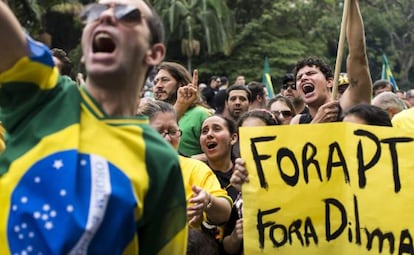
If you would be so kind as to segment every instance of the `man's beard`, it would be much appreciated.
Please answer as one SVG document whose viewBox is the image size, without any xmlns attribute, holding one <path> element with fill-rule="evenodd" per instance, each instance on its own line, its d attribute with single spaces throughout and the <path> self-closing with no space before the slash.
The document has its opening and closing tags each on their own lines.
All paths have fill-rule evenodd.
<svg viewBox="0 0 414 255">
<path fill-rule="evenodd" d="M 166 102 L 170 104 L 174 105 L 177 100 L 177 90 L 176 92 L 168 96 L 167 99 L 163 100 Z"/>
<path fill-rule="evenodd" d="M 231 116 L 235 121 L 239 121 L 238 120 L 242 114 L 243 113 L 238 114 L 240 113 L 234 113 L 233 111 L 231 112 L 230 113 Z"/>
</svg>

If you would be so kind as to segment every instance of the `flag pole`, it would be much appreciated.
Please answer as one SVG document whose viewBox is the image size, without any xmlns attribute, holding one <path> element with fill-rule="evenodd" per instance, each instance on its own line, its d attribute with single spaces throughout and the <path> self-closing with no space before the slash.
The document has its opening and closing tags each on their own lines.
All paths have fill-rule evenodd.
<svg viewBox="0 0 414 255">
<path fill-rule="evenodd" d="M 344 0 L 343 14 L 341 24 L 340 34 L 339 38 L 335 68 L 334 75 L 334 82 L 332 90 L 332 97 L 335 101 L 337 99 L 339 74 L 340 74 L 343 55 L 345 39 L 347 25 L 348 23 L 348 12 L 350 4 L 350 0 Z"/>
</svg>

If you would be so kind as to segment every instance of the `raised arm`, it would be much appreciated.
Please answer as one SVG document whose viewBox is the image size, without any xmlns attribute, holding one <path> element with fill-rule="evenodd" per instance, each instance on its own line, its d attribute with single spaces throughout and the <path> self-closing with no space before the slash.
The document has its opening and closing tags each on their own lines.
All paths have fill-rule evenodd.
<svg viewBox="0 0 414 255">
<path fill-rule="evenodd" d="M 12 12 L 6 4 L 2 1 L 0 1 L 0 57 L 0 73 L 1 73 L 13 66 L 20 58 L 29 54 L 29 52 L 24 32 L 18 21 Z"/>
<path fill-rule="evenodd" d="M 177 119 L 179 120 L 185 113 L 188 109 L 189 108 L 197 102 L 198 98 L 198 71 L 196 68 L 193 72 L 192 83 L 186 85 L 178 88 L 177 95 L 177 100 L 174 105 L 177 115 Z"/>
<path fill-rule="evenodd" d="M 366 51 L 365 34 L 363 20 L 360 11 L 358 0 L 350 0 L 350 5 L 348 18 L 347 37 L 349 52 L 347 59 L 347 73 L 350 81 L 350 85 L 341 98 L 340 103 L 343 110 L 344 110 L 358 103 L 370 103 L 372 91 L 372 84 Z"/>
</svg>

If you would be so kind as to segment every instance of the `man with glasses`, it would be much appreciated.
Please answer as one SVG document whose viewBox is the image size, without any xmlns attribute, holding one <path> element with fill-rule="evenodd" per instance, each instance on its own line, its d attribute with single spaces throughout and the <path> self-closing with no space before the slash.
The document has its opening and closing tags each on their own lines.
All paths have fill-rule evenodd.
<svg viewBox="0 0 414 255">
<path fill-rule="evenodd" d="M 84 85 L 79 89 L 70 79 L 63 79 L 54 63 L 49 49 L 33 40 L 26 35 L 11 11 L 4 2 L 0 2 L 0 99 L 1 119 L 7 134 L 7 146 L 0 158 L 0 254 L 185 254 L 186 242 L 186 204 L 181 173 L 176 152 L 148 124 L 148 119 L 134 116 L 140 92 L 151 67 L 161 62 L 165 54 L 161 21 L 151 7 L 141 0 L 125 0 L 103 1 L 90 5 L 82 12 L 81 18 L 85 25 L 81 43 L 84 63 L 88 75 Z"/>
<path fill-rule="evenodd" d="M 281 89 L 281 94 L 290 100 L 294 106 L 295 110 L 296 113 L 303 114 L 308 114 L 309 110 L 304 101 L 302 97 L 298 92 L 296 88 L 295 78 L 294 77 L 293 73 L 286 73 L 284 77 L 283 78 Z"/>
</svg>

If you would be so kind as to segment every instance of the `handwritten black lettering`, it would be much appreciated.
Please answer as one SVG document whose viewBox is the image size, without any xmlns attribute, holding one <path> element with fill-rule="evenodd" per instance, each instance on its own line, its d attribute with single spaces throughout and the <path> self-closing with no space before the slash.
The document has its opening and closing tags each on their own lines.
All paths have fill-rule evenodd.
<svg viewBox="0 0 414 255">
<path fill-rule="evenodd" d="M 413 239 L 408 229 L 405 229 L 401 231 L 399 248 L 398 255 L 407 254 L 414 255 L 414 250 Z"/>
<path fill-rule="evenodd" d="M 399 174 L 399 168 L 397 151 L 396 147 L 396 143 L 403 143 L 412 142 L 413 140 L 412 138 L 406 137 L 400 137 L 398 138 L 394 138 L 384 139 L 380 141 L 383 143 L 389 144 L 389 148 L 391 156 L 393 169 L 394 189 L 395 193 L 398 193 L 401 189 L 401 184 Z"/>
<path fill-rule="evenodd" d="M 364 162 L 362 142 L 360 141 L 358 142 L 357 151 L 358 166 L 359 186 L 360 188 L 364 188 L 366 185 L 366 177 L 365 172 L 371 168 L 379 161 L 381 153 L 381 148 L 379 139 L 372 133 L 368 131 L 359 129 L 354 131 L 354 134 L 358 136 L 364 136 L 370 138 L 376 145 L 377 150 L 376 150 L 374 155 L 372 159 L 365 166 Z"/>
<path fill-rule="evenodd" d="M 319 179 L 322 183 L 322 175 L 319 162 L 315 159 L 315 157 L 317 153 L 317 147 L 314 145 L 310 143 L 306 143 L 302 151 L 302 163 L 305 183 L 309 183 L 309 175 L 308 170 L 310 165 L 314 166 L 318 176 Z M 308 156 L 308 149 L 311 150 L 311 154 L 309 158 Z"/>
<path fill-rule="evenodd" d="M 324 200 L 325 204 L 325 218 L 326 216 L 325 224 L 325 228 L 326 240 L 329 241 L 336 239 L 344 230 L 347 224 L 347 215 L 345 207 L 339 201 L 339 200 L 333 198 L 329 198 Z M 340 220 L 341 224 L 340 225 L 336 230 L 332 232 L 332 228 L 331 223 L 332 222 L 331 215 L 331 206 L 333 206 L 339 210 L 341 219 Z"/>
<path fill-rule="evenodd" d="M 265 179 L 265 178 L 261 162 L 263 160 L 265 160 L 271 157 L 271 155 L 259 155 L 257 150 L 256 143 L 265 142 L 271 141 L 276 139 L 276 136 L 271 136 L 267 137 L 263 137 L 253 138 L 251 140 L 251 149 L 256 166 L 257 171 L 259 179 L 260 185 L 262 188 L 267 189 L 268 185 Z"/>
<path fill-rule="evenodd" d="M 335 167 L 339 167 L 343 170 L 344 174 L 345 183 L 350 183 L 350 179 L 348 169 L 344 155 L 339 145 L 339 143 L 335 142 L 333 142 L 329 147 L 329 154 L 327 164 L 327 178 L 329 181 L 332 176 L 332 168 Z M 338 162 L 333 162 L 333 155 L 335 154 L 338 156 L 339 160 Z"/>
<path fill-rule="evenodd" d="M 293 152 L 287 148 L 280 148 L 277 153 L 277 164 L 281 177 L 286 184 L 290 186 L 294 186 L 298 183 L 299 177 L 299 166 L 296 158 Z M 292 176 L 290 176 L 283 171 L 281 164 L 281 162 L 284 158 L 288 158 L 292 163 L 294 167 L 294 172 Z"/>
<path fill-rule="evenodd" d="M 262 218 L 267 215 L 275 213 L 280 210 L 280 207 L 279 207 L 263 211 L 259 209 L 257 215 L 257 228 L 259 236 L 259 245 L 262 250 L 264 247 L 264 243 L 265 237 L 264 232 L 265 228 L 269 227 L 275 224 L 275 222 L 273 221 L 268 222 L 264 223 Z"/>
</svg>

